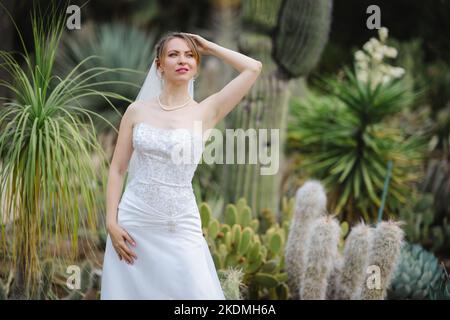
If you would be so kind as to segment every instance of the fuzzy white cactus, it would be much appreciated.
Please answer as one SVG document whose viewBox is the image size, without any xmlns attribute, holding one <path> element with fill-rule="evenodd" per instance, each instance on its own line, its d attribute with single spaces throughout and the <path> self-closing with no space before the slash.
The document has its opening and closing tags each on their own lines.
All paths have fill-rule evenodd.
<svg viewBox="0 0 450 320">
<path fill-rule="evenodd" d="M 327 292 L 328 279 L 334 267 L 334 260 L 338 253 L 338 246 L 340 234 L 340 226 L 337 220 L 329 216 L 325 216 L 314 220 L 311 226 L 311 234 L 306 243 L 306 250 L 304 270 L 304 274 L 301 280 L 300 287 L 300 297 L 304 300 L 325 300 Z"/>
<path fill-rule="evenodd" d="M 361 222 L 360 224 L 352 228 L 352 229 L 346 240 L 344 250 L 344 260 L 342 269 L 338 277 L 338 284 L 336 294 L 336 299 L 343 300 L 358 299 L 361 295 L 362 286 L 365 280 L 366 271 L 369 261 L 369 255 L 371 243 L 371 235 L 373 229 Z"/>
<path fill-rule="evenodd" d="M 338 296 L 337 292 L 339 284 L 339 277 L 341 273 L 344 266 L 344 258 L 340 252 L 338 252 L 336 257 L 334 258 L 334 262 L 333 269 L 330 275 L 329 276 L 327 289 L 326 298 L 328 300 L 335 300 L 339 297 Z"/>
<path fill-rule="evenodd" d="M 305 254 L 305 243 L 311 230 L 311 223 L 316 219 L 326 214 L 326 204 L 327 200 L 325 191 L 321 183 L 315 180 L 309 180 L 302 187 L 297 190 L 296 195 L 296 202 L 294 214 L 291 223 L 288 238 L 285 249 L 285 260 L 286 270 L 288 274 L 288 282 L 290 289 L 292 299 L 299 299 L 298 293 L 300 288 L 298 283 L 301 283 L 301 275 L 303 274 Z"/>
<path fill-rule="evenodd" d="M 241 291 L 246 287 L 243 282 L 244 273 L 241 268 L 236 268 L 230 267 L 225 270 L 221 272 L 219 277 L 224 294 L 224 295 L 227 300 L 241 300 L 243 299 Z"/>
<path fill-rule="evenodd" d="M 372 270 L 373 274 L 367 275 L 361 291 L 361 299 L 366 300 L 383 300 L 386 296 L 386 292 L 391 280 L 394 271 L 398 262 L 401 247 L 403 243 L 404 233 L 400 227 L 400 223 L 392 221 L 385 222 L 380 222 L 375 229 L 373 233 L 373 239 L 370 252 L 369 254 L 368 271 Z"/>
</svg>

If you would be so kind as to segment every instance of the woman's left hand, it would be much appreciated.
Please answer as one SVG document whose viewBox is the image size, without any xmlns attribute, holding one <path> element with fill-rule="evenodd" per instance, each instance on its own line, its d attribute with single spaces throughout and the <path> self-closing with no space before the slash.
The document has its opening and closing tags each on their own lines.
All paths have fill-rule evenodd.
<svg viewBox="0 0 450 320">
<path fill-rule="evenodd" d="M 213 43 L 210 41 L 209 41 L 198 35 L 189 33 L 184 33 L 189 36 L 193 39 L 197 46 L 200 53 L 200 54 L 204 55 L 208 55 L 211 54 L 211 50 Z"/>
</svg>

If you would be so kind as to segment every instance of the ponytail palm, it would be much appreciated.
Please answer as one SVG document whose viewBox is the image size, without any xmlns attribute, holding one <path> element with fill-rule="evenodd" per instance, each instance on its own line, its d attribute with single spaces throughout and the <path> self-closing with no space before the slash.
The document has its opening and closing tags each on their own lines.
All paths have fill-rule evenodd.
<svg viewBox="0 0 450 320">
<path fill-rule="evenodd" d="M 40 259 L 56 255 L 52 250 L 51 241 L 71 240 L 71 254 L 76 254 L 79 230 L 84 229 L 96 230 L 102 208 L 98 207 L 98 197 L 103 190 L 105 183 L 106 157 L 97 139 L 89 110 L 80 104 L 81 97 L 100 96 L 106 98 L 124 98 L 114 93 L 97 91 L 95 86 L 102 83 L 88 84 L 88 79 L 113 70 L 102 68 L 91 68 L 80 73 L 76 72 L 85 61 L 80 62 L 65 78 L 54 77 L 53 68 L 56 52 L 64 26 L 64 20 L 51 17 L 47 26 L 33 13 L 32 22 L 35 52 L 33 57 L 27 50 L 21 38 L 25 53 L 21 55 L 24 62 L 24 68 L 10 52 L 0 51 L 1 67 L 11 75 L 11 83 L 0 79 L 0 84 L 12 91 L 14 98 L 6 101 L 0 111 L 0 190 L 1 246 L 2 252 L 7 254 L 16 269 L 13 294 L 14 298 L 35 297 L 40 269 Z M 99 161 L 92 163 L 94 153 Z"/>
</svg>

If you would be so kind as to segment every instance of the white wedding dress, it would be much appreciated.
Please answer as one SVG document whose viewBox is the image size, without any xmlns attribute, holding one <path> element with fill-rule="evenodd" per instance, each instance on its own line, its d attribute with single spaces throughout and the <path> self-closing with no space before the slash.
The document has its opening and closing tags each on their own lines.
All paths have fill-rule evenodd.
<svg viewBox="0 0 450 320">
<path fill-rule="evenodd" d="M 192 187 L 192 179 L 204 149 L 202 136 L 186 129 L 176 129 L 160 128 L 144 122 L 139 122 L 133 126 L 133 176 L 129 178 L 118 207 L 118 222 L 132 237 L 136 242 L 136 247 L 130 246 L 137 256 L 132 265 L 127 264 L 124 260 L 120 260 L 113 246 L 109 234 L 107 238 L 103 266 L 100 299 L 225 299 L 210 251 L 202 232 L 199 212 Z M 172 160 L 172 153 L 179 149 L 180 145 L 189 146 L 191 153 L 189 162 L 178 163 Z"/>
</svg>

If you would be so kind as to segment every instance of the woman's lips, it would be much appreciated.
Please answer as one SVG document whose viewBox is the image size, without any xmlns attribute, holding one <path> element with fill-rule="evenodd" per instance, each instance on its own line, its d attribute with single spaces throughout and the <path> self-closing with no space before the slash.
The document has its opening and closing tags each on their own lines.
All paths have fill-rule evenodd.
<svg viewBox="0 0 450 320">
<path fill-rule="evenodd" d="M 184 73 L 188 72 L 188 69 L 182 68 L 175 71 L 178 73 Z"/>
</svg>

